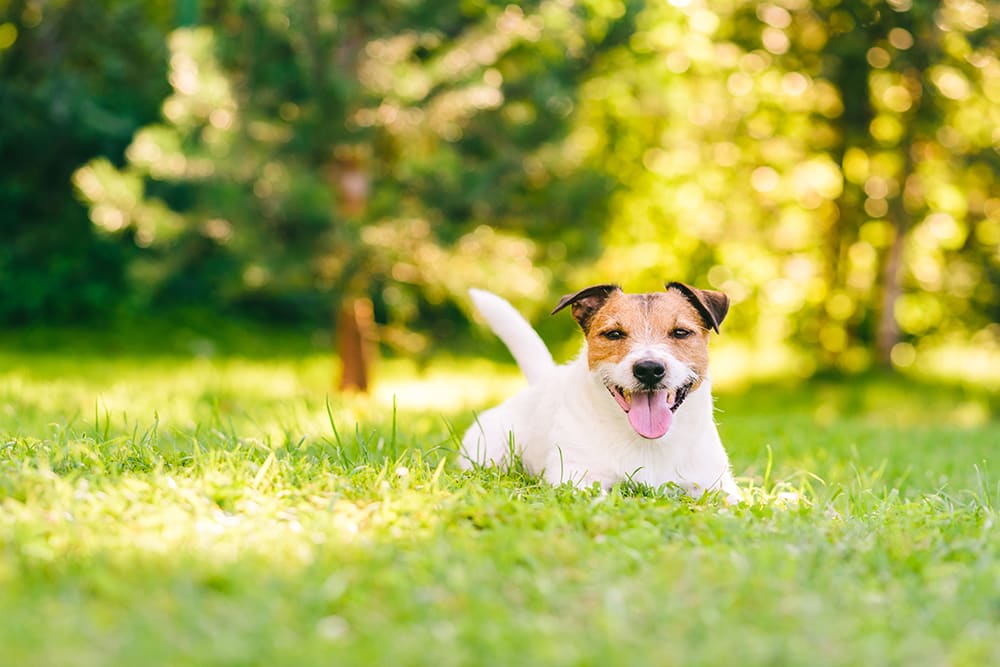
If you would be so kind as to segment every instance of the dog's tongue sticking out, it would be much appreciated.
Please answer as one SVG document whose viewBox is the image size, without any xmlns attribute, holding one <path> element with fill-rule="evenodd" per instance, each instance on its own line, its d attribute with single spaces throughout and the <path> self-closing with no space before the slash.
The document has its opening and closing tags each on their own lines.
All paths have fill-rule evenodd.
<svg viewBox="0 0 1000 667">
<path fill-rule="evenodd" d="M 631 407 L 627 414 L 629 422 L 639 435 L 649 439 L 661 438 L 669 429 L 672 422 L 673 414 L 667 405 L 667 391 L 648 392 L 634 393 L 631 397 Z"/>
<path fill-rule="evenodd" d="M 668 392 L 664 390 L 649 392 L 634 392 L 627 398 L 614 389 L 612 394 L 620 406 L 625 412 L 630 423 L 636 432 L 643 437 L 649 439 L 659 438 L 666 434 L 672 424 L 673 414 L 667 404 Z"/>
</svg>

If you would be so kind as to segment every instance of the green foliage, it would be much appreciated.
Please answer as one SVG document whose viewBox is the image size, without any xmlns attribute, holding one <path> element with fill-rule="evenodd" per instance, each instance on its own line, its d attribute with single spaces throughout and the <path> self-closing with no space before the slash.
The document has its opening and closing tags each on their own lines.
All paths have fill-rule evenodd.
<svg viewBox="0 0 1000 667">
<path fill-rule="evenodd" d="M 134 252 L 132 244 L 98 234 L 72 192 L 71 173 L 96 154 L 118 159 L 137 128 L 153 120 L 165 91 L 163 35 L 169 24 L 162 7 L 143 2 L 112 0 L 43 3 L 12 0 L 0 4 L 0 169 L 0 321 L 9 323 L 78 321 L 112 309 L 127 291 L 126 271 Z"/>
<path fill-rule="evenodd" d="M 8 662 L 19 665 L 418 664 L 633 664 L 764 665 L 984 665 L 998 660 L 996 598 L 1000 542 L 995 527 L 1000 491 L 991 461 L 998 431 L 996 404 L 972 426 L 955 426 L 956 415 L 990 395 L 899 379 L 765 387 L 719 397 L 721 428 L 749 501 L 739 506 L 686 499 L 672 490 L 623 485 L 607 495 L 548 486 L 516 470 L 460 472 L 449 459 L 454 440 L 444 415 L 460 430 L 471 417 L 457 406 L 496 399 L 470 395 L 510 371 L 438 362 L 410 393 L 413 370 L 389 367 L 373 400 L 322 399 L 330 374 L 322 355 L 188 357 L 139 354 L 127 346 L 115 359 L 84 351 L 32 350 L 9 343 L 0 354 L 0 487 L 0 645 Z"/>
<path fill-rule="evenodd" d="M 600 222 L 604 190 L 590 169 L 577 169 L 556 180 L 562 160 L 558 153 L 578 84 L 594 54 L 622 37 L 613 30 L 624 18 L 548 4 L 517 7 L 503 3 L 401 3 L 372 14 L 366 2 L 339 6 L 323 3 L 233 3 L 213 5 L 210 25 L 174 31 L 169 38 L 172 94 L 163 102 L 163 123 L 140 130 L 127 150 L 128 165 L 111 176 L 119 184 L 141 182 L 140 192 L 123 203 L 100 175 L 105 165 L 98 160 L 78 171 L 76 181 L 98 225 L 112 233 L 128 228 L 148 250 L 146 275 L 160 277 L 159 289 L 182 276 L 215 292 L 223 303 L 301 298 L 315 314 L 318 294 L 372 293 L 396 320 L 413 319 L 419 301 L 438 302 L 464 293 L 466 287 L 503 277 L 522 295 L 539 290 L 543 274 L 530 263 L 551 245 L 583 252 L 591 238 L 565 233 L 563 223 L 579 206 L 589 211 L 580 221 Z M 210 273 L 220 261 L 227 265 L 225 273 Z"/>
<path fill-rule="evenodd" d="M 896 361 L 912 363 L 912 342 L 974 332 L 997 320 L 998 210 L 1000 190 L 996 127 L 1000 35 L 979 3 L 816 3 L 685 4 L 682 10 L 661 2 L 644 9 L 630 44 L 610 55 L 583 89 L 579 139 L 595 159 L 605 159 L 623 186 L 614 197 L 606 252 L 586 276 L 623 275 L 640 285 L 655 284 L 666 266 L 727 292 L 735 299 L 731 324 L 763 342 L 791 340 L 817 351 L 803 362 L 859 370 L 870 363 L 882 317 L 903 333 Z"/>
<path fill-rule="evenodd" d="M 413 353 L 427 346 L 414 332 L 452 332 L 467 321 L 460 311 L 468 285 L 492 286 L 534 314 L 561 290 L 610 279 L 644 291 L 676 278 L 727 291 L 735 302 L 726 333 L 794 359 L 805 372 L 828 368 L 859 371 L 878 361 L 905 368 L 942 345 L 999 346 L 1000 292 L 999 25 L 981 0 L 857 0 L 748 2 L 494 1 L 291 2 L 276 0 L 157 5 L 108 0 L 97 3 L 8 3 L 0 28 L 3 162 L 0 189 L 10 243 L 0 250 L 0 316 L 10 322 L 65 318 L 118 304 L 137 312 L 179 303 L 285 322 L 328 322 L 331 303 L 344 296 L 371 298 L 387 339 Z M 93 225 L 70 198 L 67 179 L 71 179 Z"/>
</svg>

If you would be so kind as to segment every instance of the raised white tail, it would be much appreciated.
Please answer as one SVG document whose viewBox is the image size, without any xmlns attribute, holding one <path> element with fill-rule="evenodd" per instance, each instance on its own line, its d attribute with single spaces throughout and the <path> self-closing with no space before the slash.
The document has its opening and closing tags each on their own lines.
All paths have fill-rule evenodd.
<svg viewBox="0 0 1000 667">
<path fill-rule="evenodd" d="M 518 311 L 506 300 L 488 291 L 473 288 L 468 291 L 477 309 L 497 336 L 504 342 L 530 384 L 534 383 L 555 366 L 555 362 L 545 344 L 537 333 Z"/>
</svg>

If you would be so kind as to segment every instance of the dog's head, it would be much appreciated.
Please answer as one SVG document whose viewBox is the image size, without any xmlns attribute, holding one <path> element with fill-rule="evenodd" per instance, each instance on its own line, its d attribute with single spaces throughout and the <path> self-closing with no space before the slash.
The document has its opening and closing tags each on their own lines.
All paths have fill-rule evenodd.
<svg viewBox="0 0 1000 667">
<path fill-rule="evenodd" d="M 599 376 L 638 434 L 647 439 L 659 438 L 666 434 L 672 423 L 673 415 L 690 392 L 698 388 L 708 370 L 708 338 L 710 331 L 716 331 L 728 312 L 729 300 L 725 294 L 708 290 L 700 290 L 681 283 L 670 282 L 663 293 L 626 294 L 616 285 L 597 285 L 563 297 L 554 310 L 553 314 L 568 306 L 586 336 L 589 369 Z"/>
</svg>

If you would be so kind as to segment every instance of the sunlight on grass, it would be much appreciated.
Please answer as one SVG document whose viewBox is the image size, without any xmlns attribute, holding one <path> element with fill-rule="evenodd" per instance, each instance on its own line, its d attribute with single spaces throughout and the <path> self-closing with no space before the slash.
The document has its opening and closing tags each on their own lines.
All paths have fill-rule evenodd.
<svg viewBox="0 0 1000 667">
<path fill-rule="evenodd" d="M 674 488 L 621 484 L 608 493 L 550 486 L 517 468 L 459 471 L 454 463 L 455 440 L 474 413 L 516 392 L 524 381 L 512 365 L 442 358 L 420 367 L 402 360 L 383 360 L 371 397 L 332 393 L 335 365 L 322 353 L 290 357 L 103 357 L 96 355 L 0 355 L 0 606 L 0 640 L 6 661 L 27 667 L 206 664 L 405 664 L 418 654 L 440 664 L 475 664 L 489 656 L 545 665 L 658 663 L 667 645 L 677 664 L 729 665 L 736 653 L 744 664 L 880 665 L 888 644 L 907 646 L 908 664 L 996 664 L 993 582 L 999 577 L 1000 549 L 994 527 L 1000 487 L 989 462 L 996 448 L 998 405 L 989 391 L 880 376 L 844 380 L 756 383 L 774 357 L 740 365 L 744 350 L 719 346 L 717 418 L 746 502 L 727 506 L 720 497 L 688 498 Z M 833 640 L 842 652 L 818 655 L 815 646 Z"/>
<path fill-rule="evenodd" d="M 131 559 L 186 556 L 210 559 L 216 568 L 249 556 L 284 567 L 304 567 L 313 561 L 316 548 L 345 548 L 348 544 L 401 539 L 413 540 L 429 534 L 439 523 L 442 507 L 452 495 L 439 484 L 443 461 L 433 468 L 423 464 L 419 457 L 407 456 L 408 466 L 387 462 L 350 479 L 320 465 L 306 483 L 296 483 L 295 460 L 267 458 L 261 466 L 230 456 L 207 459 L 192 469 L 125 477 L 64 476 L 55 473 L 44 461 L 38 468 L 21 464 L 15 485 L 0 502 L 0 540 L 18 540 L 23 558 L 65 566 L 71 561 L 86 560 L 95 556 Z M 374 497 L 356 492 L 360 485 L 375 490 Z M 7 580 L 14 572 L 0 572 L 0 580 Z"/>
<path fill-rule="evenodd" d="M 398 362 L 393 364 L 383 378 L 377 381 L 373 393 L 373 399 L 383 405 L 392 405 L 395 400 L 399 407 L 408 410 L 438 410 L 450 412 L 480 408 L 499 402 L 519 391 L 527 385 L 520 373 L 511 366 L 503 366 L 483 361 L 461 365 L 448 363 L 417 372 L 412 365 Z"/>
<path fill-rule="evenodd" d="M 1000 391 L 1000 348 L 996 344 L 990 345 L 984 343 L 978 346 L 962 345 L 944 345 L 928 350 L 915 364 L 917 372 L 923 376 L 952 382 L 957 381 L 977 385 L 992 391 Z"/>
</svg>

